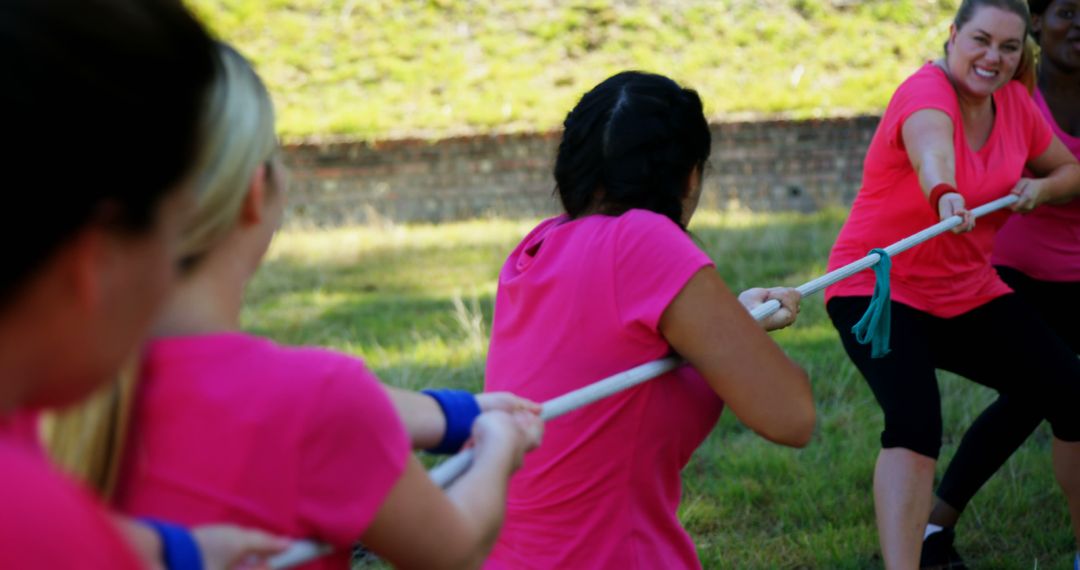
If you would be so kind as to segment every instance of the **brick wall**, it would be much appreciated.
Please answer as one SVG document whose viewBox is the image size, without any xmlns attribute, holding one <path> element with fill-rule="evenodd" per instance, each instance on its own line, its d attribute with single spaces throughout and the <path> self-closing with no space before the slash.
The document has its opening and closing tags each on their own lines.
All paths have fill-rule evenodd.
<svg viewBox="0 0 1080 570">
<path fill-rule="evenodd" d="M 392 221 L 441 221 L 493 215 L 505 217 L 540 216 L 560 211 L 553 195 L 552 165 L 560 133 L 540 133 L 468 136 L 432 141 L 414 139 L 376 142 L 305 143 L 286 147 L 286 162 L 292 167 L 289 219 L 294 222 L 322 225 Z M 850 203 L 858 188 L 864 154 L 879 118 L 867 116 L 818 120 L 737 122 L 713 124 L 713 150 L 702 196 L 703 207 L 722 208 L 737 205 L 755 210 L 788 210 L 811 211 L 826 205 Z"/>
</svg>

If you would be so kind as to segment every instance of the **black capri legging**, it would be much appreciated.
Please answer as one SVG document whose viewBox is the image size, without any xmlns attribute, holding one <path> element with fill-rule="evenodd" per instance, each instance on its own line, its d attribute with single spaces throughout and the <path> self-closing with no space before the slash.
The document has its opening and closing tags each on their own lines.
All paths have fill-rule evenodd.
<svg viewBox="0 0 1080 570">
<path fill-rule="evenodd" d="M 902 447 L 936 460 L 941 446 L 942 426 L 940 401 L 935 368 L 947 370 L 999 391 L 1022 405 L 1036 410 L 1049 421 L 1056 437 L 1065 441 L 1080 441 L 1080 413 L 1076 413 L 1080 395 L 1080 361 L 1017 294 L 1008 294 L 954 318 L 940 318 L 892 301 L 890 354 L 878 359 L 870 358 L 870 345 L 860 345 L 850 330 L 868 308 L 870 297 L 837 297 L 828 301 L 827 310 L 850 358 L 866 379 L 884 413 L 885 423 L 880 442 L 884 448 Z"/>
<path fill-rule="evenodd" d="M 1004 395 L 1000 396 L 982 412 L 965 434 L 945 472 L 937 490 L 938 497 L 958 511 L 963 511 L 976 493 L 1043 421 L 1040 411 Z M 1033 307 L 1042 319 L 1066 344 L 1074 354 L 1080 354 L 1080 303 L 1073 301 L 1080 297 L 1080 282 L 1049 282 L 1034 279 L 1019 271 L 1008 267 L 997 267 L 998 274 L 1027 304 Z"/>
</svg>

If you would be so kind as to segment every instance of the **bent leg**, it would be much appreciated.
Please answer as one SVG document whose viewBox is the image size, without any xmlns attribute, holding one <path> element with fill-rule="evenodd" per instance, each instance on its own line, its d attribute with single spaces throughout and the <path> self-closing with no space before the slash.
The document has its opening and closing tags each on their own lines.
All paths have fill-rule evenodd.
<svg viewBox="0 0 1080 570">
<path fill-rule="evenodd" d="M 1080 414 L 1077 409 L 1080 398 L 1080 361 L 1073 350 L 1040 319 L 1032 308 L 1015 295 L 1006 295 L 952 321 L 958 326 L 947 334 L 960 345 L 969 345 L 955 353 L 969 353 L 977 346 L 982 358 L 941 358 L 950 362 L 941 366 L 996 389 L 1009 398 L 1040 414 L 1050 422 L 1055 437 L 1054 448 L 1055 475 L 1068 500 L 1075 534 L 1080 542 L 1080 443 Z"/>
<path fill-rule="evenodd" d="M 934 507 L 929 520 L 934 524 L 945 527 L 954 526 L 972 497 L 1023 443 L 1043 420 L 1043 414 L 1024 403 L 1000 394 L 997 399 L 982 412 L 965 434 L 938 487 L 937 494 L 939 501 Z"/>
<path fill-rule="evenodd" d="M 942 426 L 938 386 L 927 343 L 932 319 L 913 309 L 897 303 L 892 304 L 891 352 L 882 358 L 870 358 L 870 348 L 856 342 L 850 329 L 866 309 L 868 298 L 833 298 L 826 307 L 850 358 L 866 379 L 884 413 L 884 429 L 881 436 L 882 448 L 875 467 L 874 486 L 875 510 L 879 537 L 886 568 L 917 568 L 919 563 L 923 529 L 929 515 L 936 459 L 940 448 Z"/>
<path fill-rule="evenodd" d="M 1074 535 L 1077 545 L 1080 545 L 1080 442 L 1068 442 L 1055 438 L 1053 442 L 1053 464 L 1056 479 L 1067 497 Z"/>
<path fill-rule="evenodd" d="M 937 460 L 906 449 L 897 447 L 882 449 L 879 454 L 874 475 L 875 511 L 880 543 L 886 568 L 915 568 L 919 566 L 924 527 L 930 512 L 930 499 Z"/>
</svg>

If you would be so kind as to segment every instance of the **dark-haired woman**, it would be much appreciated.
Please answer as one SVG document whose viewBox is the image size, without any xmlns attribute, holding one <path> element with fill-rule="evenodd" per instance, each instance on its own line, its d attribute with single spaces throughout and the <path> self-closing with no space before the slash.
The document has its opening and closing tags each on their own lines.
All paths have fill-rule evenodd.
<svg viewBox="0 0 1080 570">
<path fill-rule="evenodd" d="M 500 274 L 486 375 L 486 390 L 506 390 L 540 402 L 676 351 L 689 365 L 558 419 L 547 426 L 544 445 L 528 457 L 511 483 L 505 524 L 488 568 L 700 568 L 694 545 L 676 516 L 681 492 L 680 472 L 714 425 L 725 403 L 742 422 L 772 442 L 798 447 L 808 443 L 815 417 L 807 376 L 763 331 L 789 325 L 795 318 L 799 295 L 790 289 L 750 290 L 737 299 L 715 272 L 713 263 L 684 230 L 698 203 L 702 167 L 710 152 L 710 135 L 698 95 L 662 76 L 628 71 L 609 78 L 584 95 L 566 119 L 555 167 L 556 188 L 567 213 L 539 224 L 511 254 Z M 761 325 L 746 311 L 769 298 L 778 298 L 785 308 Z"/>
<path fill-rule="evenodd" d="M 1080 297 L 1080 199 L 1061 204 L 1047 204 L 1026 215 L 1010 217 L 996 237 L 992 261 L 1005 283 L 1021 296 L 1075 353 L 1080 353 L 1080 304 L 1071 300 Z M 937 490 L 938 498 L 931 513 L 922 554 L 923 567 L 937 567 L 951 562 L 955 567 L 959 557 L 953 548 L 953 528 L 970 500 L 978 490 L 1044 419 L 1040 411 L 1002 394 L 979 417 L 965 435 Z M 1075 157 L 1080 158 L 1080 0 L 1028 0 L 1032 18 L 1032 32 L 1040 47 L 1037 87 L 1033 94 L 1034 101 L 1058 138 Z M 1080 570 L 1079 553 L 1073 563 Z M 1074 515 L 1074 525 L 1080 522 Z"/>
<path fill-rule="evenodd" d="M 886 568 L 917 568 L 942 434 L 941 408 L 935 369 L 946 369 L 993 388 L 1038 410 L 1053 425 L 1055 473 L 1069 500 L 1075 520 L 1080 513 L 1080 415 L 1075 412 L 1080 396 L 1080 360 L 1001 279 L 989 263 L 994 236 L 1009 214 L 999 211 L 974 222 L 968 209 L 1014 193 L 1019 199 L 1013 209 L 1025 212 L 1046 201 L 1064 199 L 1080 187 L 1080 166 L 1044 121 L 1021 80 L 1030 78 L 1034 67 L 1025 60 L 1029 15 L 1022 0 L 964 0 L 956 13 L 943 58 L 926 64 L 897 88 L 870 145 L 864 167 L 863 185 L 830 255 L 829 268 L 836 268 L 955 214 L 965 218 L 959 232 L 938 237 L 896 257 L 892 264 L 891 351 L 876 358 L 871 347 L 856 342 L 852 328 L 869 306 L 874 287 L 874 275 L 865 271 L 826 290 L 827 309 L 847 352 L 868 383 L 885 415 L 874 479 L 874 495 L 879 535 Z M 1035 176 L 1022 177 L 1025 168 Z"/>
</svg>

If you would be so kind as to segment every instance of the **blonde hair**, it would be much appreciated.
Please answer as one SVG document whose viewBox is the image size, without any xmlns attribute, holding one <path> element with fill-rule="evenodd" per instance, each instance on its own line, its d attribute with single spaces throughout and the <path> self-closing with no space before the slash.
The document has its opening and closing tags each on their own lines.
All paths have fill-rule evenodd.
<svg viewBox="0 0 1080 570">
<path fill-rule="evenodd" d="M 274 127 L 275 120 L 273 105 L 267 89 L 246 59 L 232 47 L 222 43 L 219 49 L 222 79 L 213 86 L 207 111 L 207 135 L 201 160 L 196 171 L 201 173 L 200 194 L 196 211 L 184 230 L 180 253 L 185 266 L 193 265 L 203 255 L 214 248 L 234 227 L 251 179 L 257 168 L 270 160 L 278 145 Z"/>
<path fill-rule="evenodd" d="M 274 110 L 268 91 L 247 60 L 228 44 L 218 43 L 218 73 L 210 89 L 202 123 L 203 139 L 195 172 L 200 173 L 197 207 L 183 231 L 180 254 L 185 271 L 197 266 L 200 258 L 220 243 L 234 228 L 252 177 L 260 165 L 268 163 L 278 146 L 274 128 Z M 45 415 L 41 431 L 44 443 L 53 460 L 63 468 L 89 485 L 103 497 L 111 498 L 117 484 L 126 436 L 130 428 L 139 370 L 138 358 L 133 360 L 114 381 L 74 408 Z"/>
<path fill-rule="evenodd" d="M 64 470 L 80 479 L 103 497 L 111 497 L 117 483 L 124 442 L 131 418 L 136 382 L 136 364 L 130 361 L 114 381 L 101 388 L 77 405 L 64 410 L 43 414 L 40 427 L 42 440 L 50 456 Z"/>
<path fill-rule="evenodd" d="M 1026 88 L 1029 94 L 1033 94 L 1037 81 L 1037 58 L 1040 48 L 1036 40 L 1030 34 L 1026 36 L 1021 60 L 1014 74 L 1013 79 L 1021 82 Z"/>
</svg>

